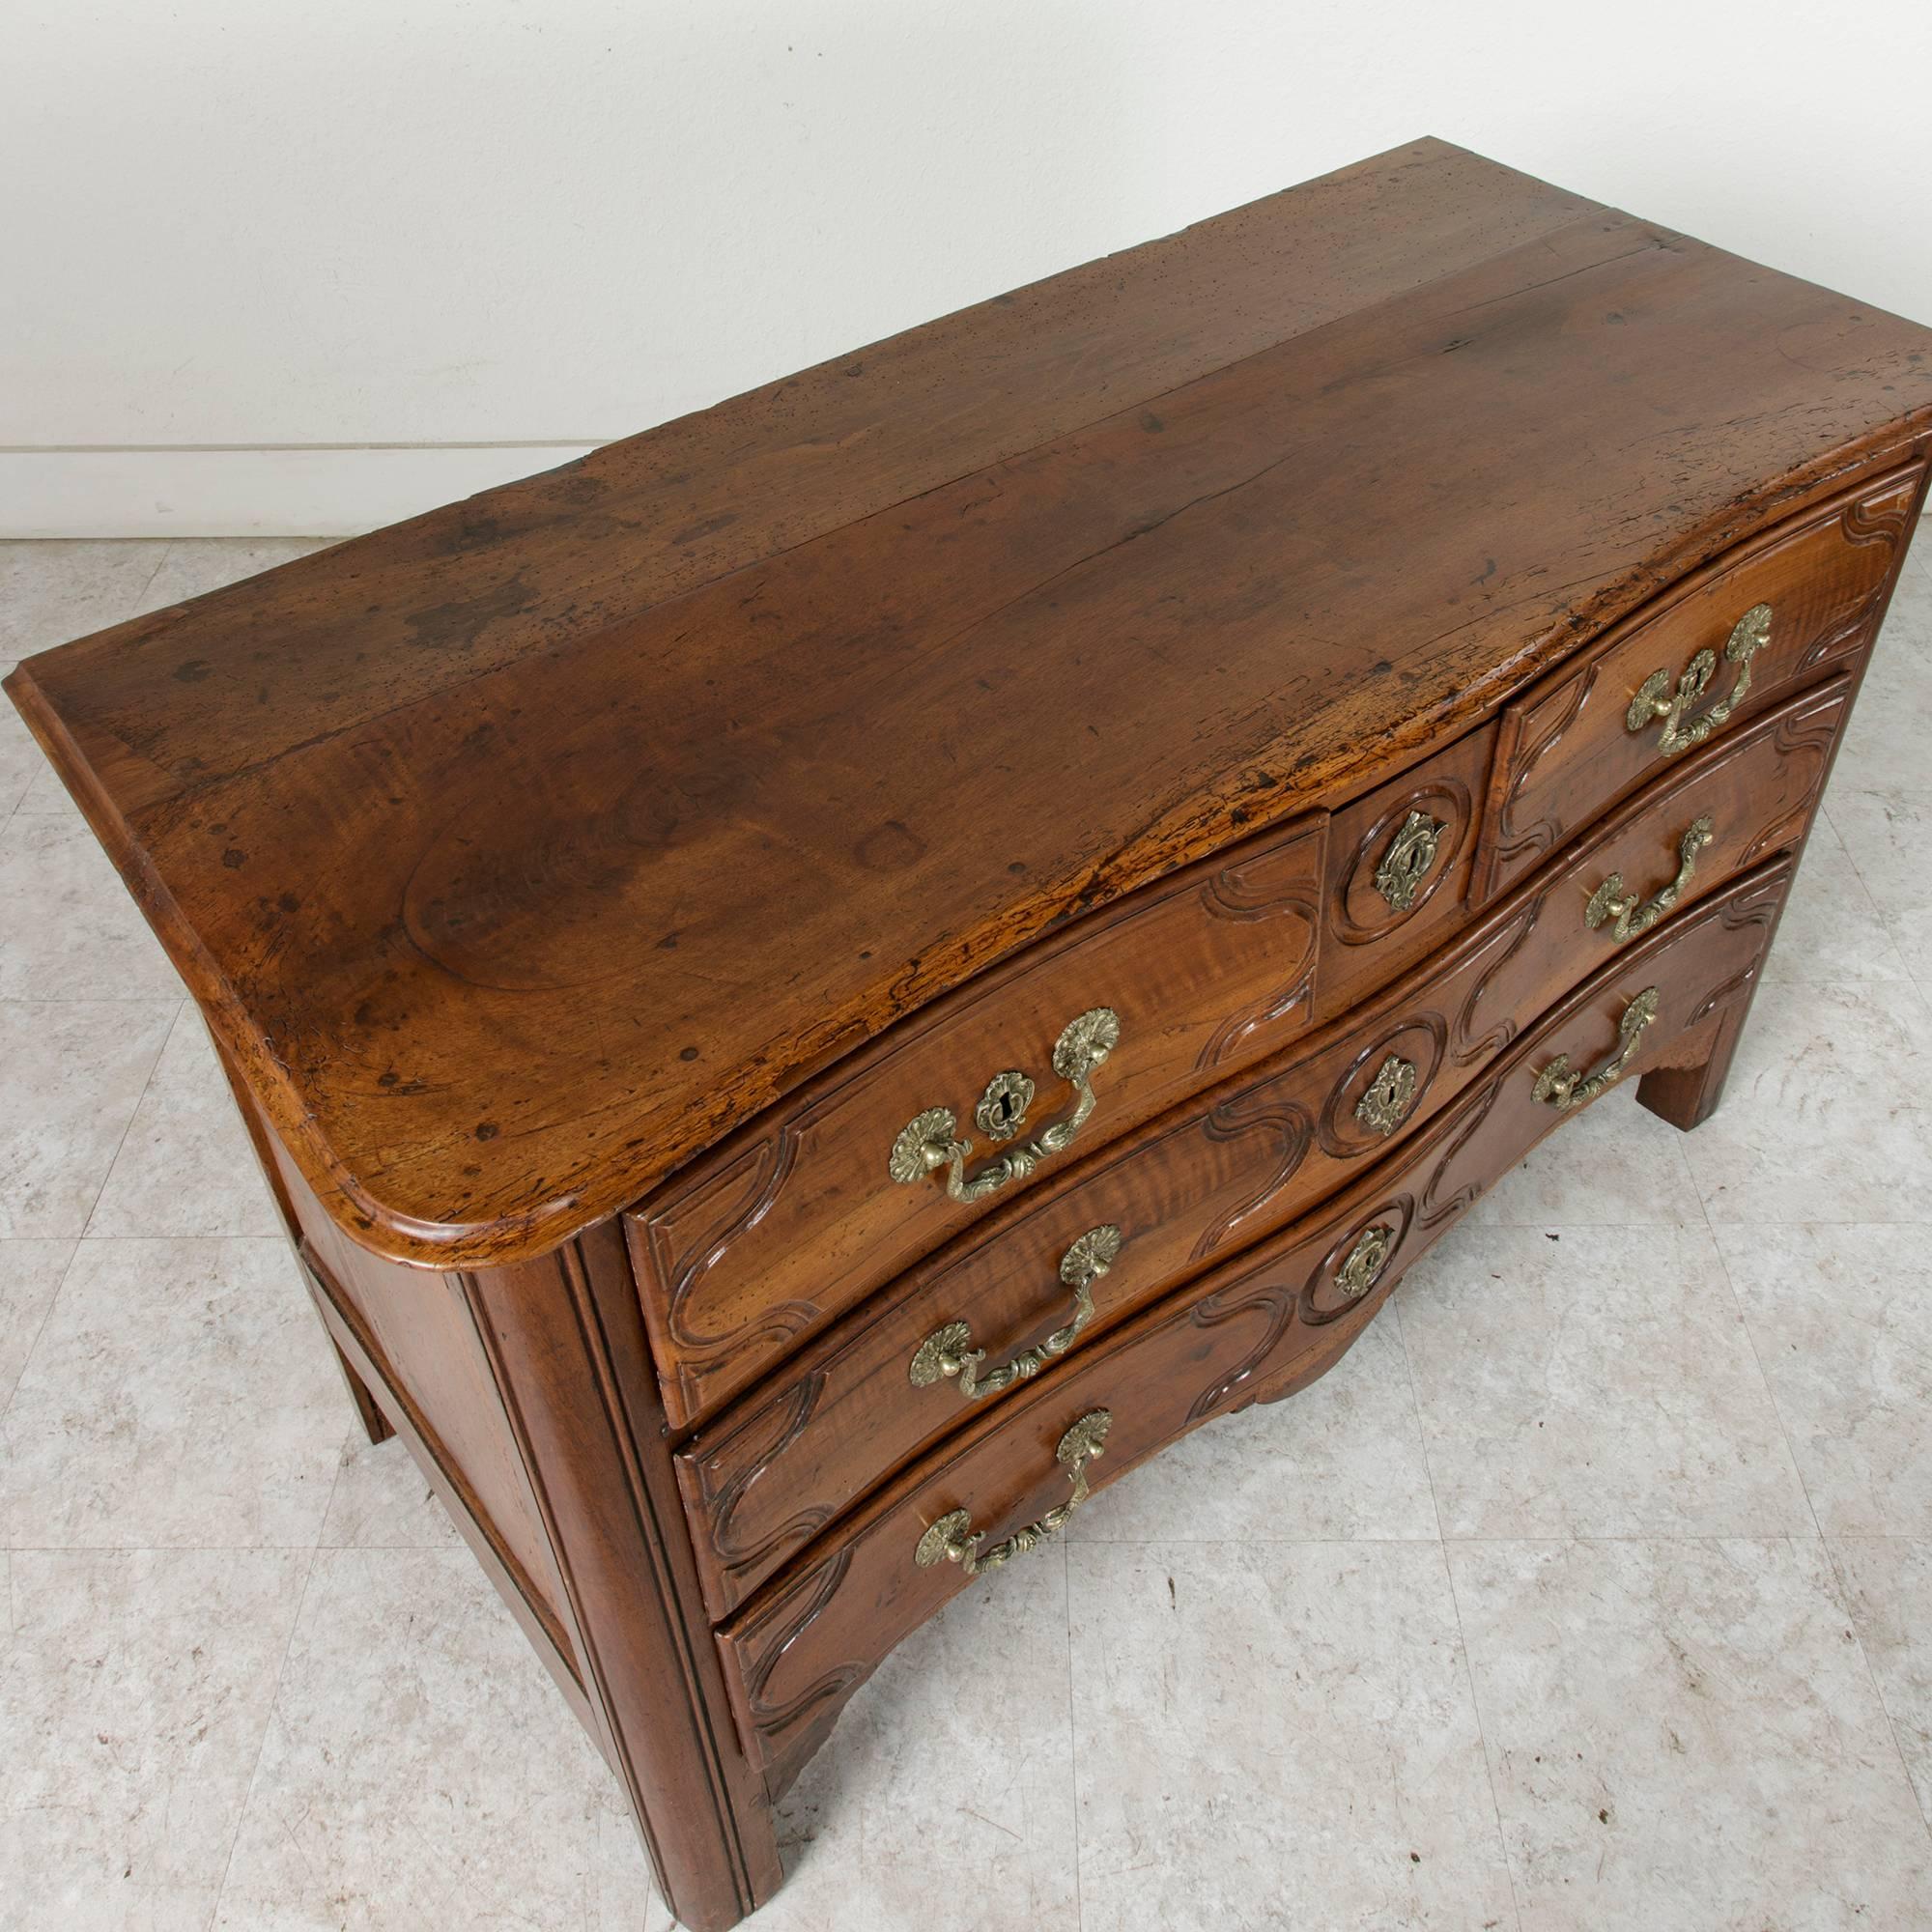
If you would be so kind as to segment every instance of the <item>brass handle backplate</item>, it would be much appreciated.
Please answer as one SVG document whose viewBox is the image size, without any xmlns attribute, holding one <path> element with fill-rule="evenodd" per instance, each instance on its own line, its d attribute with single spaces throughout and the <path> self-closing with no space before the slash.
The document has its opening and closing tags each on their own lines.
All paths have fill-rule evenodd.
<svg viewBox="0 0 1932 1932">
<path fill-rule="evenodd" d="M 1730 693 L 1687 724 L 1684 713 L 1703 695 L 1717 668 L 1717 654 L 1707 647 L 1696 652 L 1673 689 L 1667 669 L 1655 670 L 1644 682 L 1629 705 L 1626 721 L 1629 732 L 1640 732 L 1656 721 L 1663 721 L 1658 747 L 1665 757 L 1701 744 L 1731 717 L 1750 687 L 1752 658 L 1769 640 L 1773 611 L 1769 604 L 1756 604 L 1737 620 L 1723 648 L 1724 660 L 1739 667 Z"/>
<path fill-rule="evenodd" d="M 1630 1002 L 1618 1025 L 1618 1048 L 1587 1077 L 1574 1072 L 1567 1055 L 1558 1055 L 1537 1075 L 1533 1097 L 1563 1110 L 1591 1101 L 1618 1080 L 1636 1051 L 1644 1029 L 1658 1016 L 1660 995 L 1654 986 L 1643 990 Z"/>
<path fill-rule="evenodd" d="M 947 1559 L 958 1563 L 968 1577 L 997 1567 L 1033 1548 L 1062 1528 L 1089 1494 L 1088 1465 L 1101 1456 L 1112 1419 L 1110 1410 L 1098 1407 L 1080 1417 L 1060 1439 L 1055 1456 L 1072 1484 L 1072 1495 L 1033 1522 L 1023 1525 L 1004 1541 L 982 1549 L 984 1532 L 974 1530 L 969 1510 L 952 1510 L 932 1523 L 920 1538 L 914 1558 L 920 1568 L 929 1568 Z"/>
<path fill-rule="evenodd" d="M 1619 944 L 1644 932 L 1677 904 L 1692 878 L 1699 853 L 1715 837 L 1713 818 L 1706 814 L 1696 819 L 1679 840 L 1679 868 L 1675 877 L 1647 901 L 1639 901 L 1636 895 L 1626 890 L 1621 873 L 1613 870 L 1592 894 L 1585 910 L 1586 924 L 1594 930 L 1610 922 L 1612 938 Z"/>
<path fill-rule="evenodd" d="M 1104 1006 L 1080 1014 L 1062 1031 L 1052 1051 L 1053 1071 L 1076 1091 L 1073 1110 L 1030 1140 L 1009 1148 L 969 1179 L 964 1171 L 975 1143 L 960 1137 L 955 1113 L 944 1106 L 924 1109 L 900 1131 L 890 1153 L 889 1172 L 895 1182 L 911 1185 L 943 1169 L 947 1193 L 954 1200 L 969 1204 L 1031 1174 L 1041 1160 L 1065 1150 L 1097 1105 L 1091 1078 L 1120 1041 L 1119 1014 Z M 1035 1093 L 1034 1082 L 1023 1072 L 1009 1069 L 993 1076 L 975 1110 L 975 1123 L 995 1143 L 1010 1140 L 1022 1131 Z"/>
<path fill-rule="evenodd" d="M 915 1386 L 925 1387 L 947 1378 L 957 1378 L 961 1396 L 970 1401 L 998 1392 L 1037 1374 L 1042 1367 L 1070 1349 L 1094 1317 L 1093 1283 L 1107 1272 L 1122 1247 L 1122 1234 L 1116 1224 L 1100 1224 L 1081 1236 L 1068 1247 L 1059 1265 L 1060 1280 L 1076 1297 L 1073 1319 L 1036 1347 L 1021 1350 L 1009 1362 L 982 1376 L 978 1369 L 986 1351 L 972 1347 L 971 1325 L 961 1320 L 948 1322 L 928 1335 L 915 1351 L 909 1366 L 909 1378 Z"/>
</svg>

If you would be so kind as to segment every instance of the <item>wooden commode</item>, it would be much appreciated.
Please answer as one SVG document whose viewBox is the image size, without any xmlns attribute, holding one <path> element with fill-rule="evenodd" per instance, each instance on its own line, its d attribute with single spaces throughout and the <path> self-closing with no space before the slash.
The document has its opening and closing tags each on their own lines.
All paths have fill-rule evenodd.
<svg viewBox="0 0 1932 1932">
<path fill-rule="evenodd" d="M 1411 1263 L 1543 1135 L 1615 1084 L 1683 1129 L 1713 1109 L 1923 497 L 1932 443 L 1932 332 L 1430 140 L 872 346 L 568 465 L 29 660 L 7 685 L 168 950 L 213 1030 L 366 1425 L 416 1456 L 626 1790 L 668 1899 L 693 1928 L 730 1926 L 781 1882 L 770 1808 L 870 1671 L 918 1624 L 1057 1530 L 1091 1493 L 1202 1422 L 1294 1392 L 1339 1358 Z"/>
</svg>

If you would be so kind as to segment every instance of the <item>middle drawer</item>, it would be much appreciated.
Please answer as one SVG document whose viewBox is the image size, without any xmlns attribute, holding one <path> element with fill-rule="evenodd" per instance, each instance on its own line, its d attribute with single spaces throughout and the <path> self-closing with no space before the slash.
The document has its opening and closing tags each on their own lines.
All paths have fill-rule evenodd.
<svg viewBox="0 0 1932 1932">
<path fill-rule="evenodd" d="M 960 1421 L 1204 1266 L 1301 1213 L 1464 1090 L 1526 1023 L 1673 908 L 1702 896 L 1803 836 L 1846 708 L 1850 681 L 1842 676 L 1773 711 L 1652 787 L 1490 911 L 1472 929 L 1380 996 L 1255 1068 L 1191 1099 L 1014 1199 L 890 1284 L 693 1437 L 675 1459 L 708 1606 L 721 1618 L 870 1487 Z"/>
</svg>

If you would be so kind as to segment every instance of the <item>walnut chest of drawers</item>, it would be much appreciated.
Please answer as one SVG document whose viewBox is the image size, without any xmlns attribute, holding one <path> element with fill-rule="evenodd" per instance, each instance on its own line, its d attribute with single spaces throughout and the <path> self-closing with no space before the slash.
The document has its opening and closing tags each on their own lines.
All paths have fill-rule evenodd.
<svg viewBox="0 0 1932 1932">
<path fill-rule="evenodd" d="M 1293 1392 L 1337 1360 L 1415 1258 L 1543 1134 L 1619 1081 L 1683 1129 L 1713 1108 L 1924 492 L 1932 432 L 1932 333 L 1435 142 L 1423 142 L 876 345 L 567 466 L 28 661 L 9 686 L 208 1016 L 364 1423 L 418 1458 L 621 1782 L 673 1910 L 699 1929 L 734 1923 L 780 1883 L 770 1808 L 860 1682 L 923 1618 L 1055 1531 L 1091 1492 L 1202 1422 Z"/>
</svg>

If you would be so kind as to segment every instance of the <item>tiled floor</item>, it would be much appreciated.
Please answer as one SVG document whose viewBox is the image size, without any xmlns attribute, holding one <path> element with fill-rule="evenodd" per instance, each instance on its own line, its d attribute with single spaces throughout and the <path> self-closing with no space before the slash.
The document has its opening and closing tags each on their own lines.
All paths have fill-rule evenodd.
<svg viewBox="0 0 1932 1932">
<path fill-rule="evenodd" d="M 1907 1928 L 1932 1925 L 1932 532 L 1909 567 L 1722 1111 L 1687 1139 L 1613 1094 L 1505 1180 L 1420 1264 L 1352 1355 L 1302 1398 L 1215 1425 L 1097 1498 L 1062 1542 L 963 1596 L 867 1687 L 784 1809 L 791 1878 L 761 1928 Z M 665 1927 L 613 1785 L 399 1446 L 360 1441 L 194 1014 L 104 861 L 9 711 L 0 725 L 0 1914 L 9 1928 Z M 296 554 L 302 544 L 0 545 L 0 661 Z"/>
</svg>

